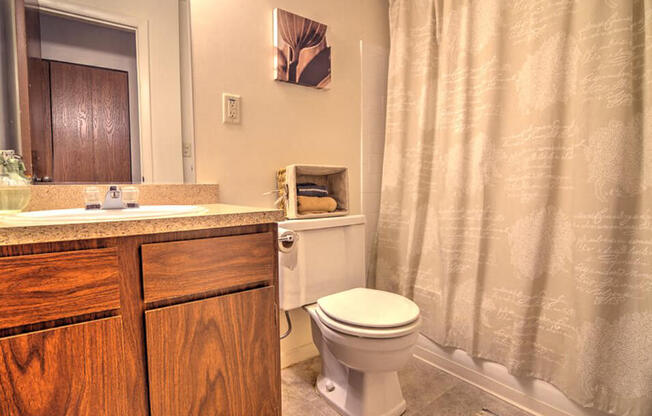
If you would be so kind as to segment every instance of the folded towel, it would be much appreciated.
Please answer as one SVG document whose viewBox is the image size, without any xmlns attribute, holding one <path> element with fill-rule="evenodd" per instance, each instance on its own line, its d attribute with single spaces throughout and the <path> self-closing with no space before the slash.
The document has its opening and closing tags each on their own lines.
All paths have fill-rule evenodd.
<svg viewBox="0 0 652 416">
<path fill-rule="evenodd" d="M 326 186 L 321 186 L 314 183 L 298 183 L 297 186 L 297 196 L 322 197 L 328 197 L 328 190 Z"/>
<path fill-rule="evenodd" d="M 337 206 L 337 201 L 330 197 L 318 197 L 302 196 L 298 196 L 298 210 L 299 214 L 318 213 L 332 212 L 336 210 Z"/>
</svg>

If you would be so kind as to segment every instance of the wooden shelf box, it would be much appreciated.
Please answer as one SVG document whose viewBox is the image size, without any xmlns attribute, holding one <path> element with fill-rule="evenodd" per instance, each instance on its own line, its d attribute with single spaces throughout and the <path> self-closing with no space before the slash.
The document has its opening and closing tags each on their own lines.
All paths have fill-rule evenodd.
<svg viewBox="0 0 652 416">
<path fill-rule="evenodd" d="M 341 166 L 303 165 L 293 164 L 279 170 L 277 174 L 277 181 L 280 194 L 280 206 L 285 212 L 286 218 L 291 219 L 299 219 L 318 218 L 349 215 L 349 197 L 348 168 Z M 323 186 L 327 186 L 330 196 L 337 201 L 337 208 L 335 212 L 300 214 L 298 210 L 297 183 L 313 183 Z"/>
</svg>

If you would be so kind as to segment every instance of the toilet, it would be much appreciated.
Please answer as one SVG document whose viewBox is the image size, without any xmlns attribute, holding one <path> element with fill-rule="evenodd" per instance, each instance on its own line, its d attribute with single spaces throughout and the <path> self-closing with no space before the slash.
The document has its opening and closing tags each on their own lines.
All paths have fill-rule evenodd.
<svg viewBox="0 0 652 416">
<path fill-rule="evenodd" d="M 319 392 L 340 414 L 350 416 L 388 416 L 401 415 L 407 408 L 402 394 L 397 372 L 405 366 L 417 341 L 420 318 L 418 306 L 409 299 L 393 293 L 365 288 L 365 218 L 361 215 L 348 216 L 284 221 L 279 223 L 279 236 L 293 241 L 279 244 L 279 273 L 280 307 L 285 310 L 303 307 L 311 316 L 312 338 L 320 354 L 322 366 L 316 387 Z"/>
</svg>

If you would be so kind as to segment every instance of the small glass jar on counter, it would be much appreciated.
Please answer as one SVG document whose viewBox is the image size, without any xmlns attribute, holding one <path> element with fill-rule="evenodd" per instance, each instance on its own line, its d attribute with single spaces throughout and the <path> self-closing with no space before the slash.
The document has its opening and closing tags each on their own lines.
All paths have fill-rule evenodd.
<svg viewBox="0 0 652 416">
<path fill-rule="evenodd" d="M 101 209 L 101 196 L 99 188 L 95 186 L 89 186 L 85 188 L 84 192 L 85 208 L 88 210 L 97 209 Z"/>
<path fill-rule="evenodd" d="M 121 187 L 122 195 L 122 199 L 127 209 L 128 208 L 139 208 L 139 189 L 134 186 L 127 186 L 122 188 Z"/>
<path fill-rule="evenodd" d="M 29 202 L 31 193 L 31 180 L 25 174 L 25 167 L 20 156 L 16 154 L 13 150 L 0 150 L 0 215 L 4 215 L 17 213 L 23 210 Z"/>
</svg>

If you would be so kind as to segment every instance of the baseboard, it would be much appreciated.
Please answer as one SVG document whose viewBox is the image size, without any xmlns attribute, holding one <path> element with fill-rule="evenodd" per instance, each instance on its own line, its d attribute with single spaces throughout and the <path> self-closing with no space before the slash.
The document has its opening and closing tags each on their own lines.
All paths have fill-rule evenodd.
<svg viewBox="0 0 652 416">
<path fill-rule="evenodd" d="M 281 349 L 281 368 L 285 368 L 313 357 L 318 356 L 318 352 L 316 348 L 312 342 L 308 344 L 300 345 L 291 349 L 287 350 Z"/>
<path fill-rule="evenodd" d="M 414 353 L 415 357 L 435 367 L 452 375 L 536 416 L 608 416 L 607 414 L 594 410 L 584 408 L 571 401 L 552 385 L 541 380 L 518 378 L 509 374 L 504 366 L 490 361 L 474 359 L 461 350 L 445 349 L 436 344 L 424 336 L 420 336 Z"/>
</svg>

